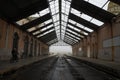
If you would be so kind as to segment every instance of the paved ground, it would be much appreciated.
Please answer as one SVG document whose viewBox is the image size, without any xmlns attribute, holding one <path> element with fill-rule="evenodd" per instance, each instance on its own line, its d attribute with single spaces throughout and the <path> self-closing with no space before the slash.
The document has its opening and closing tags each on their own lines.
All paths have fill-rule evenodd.
<svg viewBox="0 0 120 80">
<path fill-rule="evenodd" d="M 18 70 L 17 72 L 3 80 L 120 80 L 120 79 L 116 79 L 118 78 L 112 76 L 112 75 L 107 74 L 101 71 L 99 71 L 83 63 L 77 62 L 76 60 L 66 57 L 57 57 L 56 56 L 46 59 L 43 60 L 32 65 L 31 65 L 28 67 L 27 68 Z"/>
<path fill-rule="evenodd" d="M 73 60 L 69 59 L 67 59 L 67 60 L 72 67 L 74 67 L 74 68 L 77 72 L 77 74 L 78 72 L 80 76 L 84 78 L 84 80 L 120 80 L 120 79 L 117 78 L 112 76 L 112 75 L 107 74 L 101 71 L 99 71 L 94 68 L 87 65 L 83 63 L 77 62 Z"/>
<path fill-rule="evenodd" d="M 41 57 L 40 55 L 39 57 L 35 57 L 24 59 L 20 59 L 18 62 L 10 63 L 10 61 L 0 61 L 0 78 L 2 74 L 3 76 L 3 74 L 13 70 L 15 70 L 22 67 L 33 63 L 46 58 L 50 57 L 52 56 L 43 56 Z"/>
<path fill-rule="evenodd" d="M 114 69 L 120 70 L 120 62 L 108 61 L 106 60 L 96 59 L 84 57 L 80 57 L 74 56 L 76 58 L 90 62 L 97 64 L 103 65 L 107 67 L 110 67 Z M 72 55 L 72 57 L 73 57 L 73 56 Z"/>
</svg>

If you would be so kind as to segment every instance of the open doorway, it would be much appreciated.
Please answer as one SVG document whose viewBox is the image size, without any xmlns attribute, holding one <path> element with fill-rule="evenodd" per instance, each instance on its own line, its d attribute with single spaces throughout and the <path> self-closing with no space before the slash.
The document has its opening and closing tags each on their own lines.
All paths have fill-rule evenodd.
<svg viewBox="0 0 120 80">
<path fill-rule="evenodd" d="M 72 46 L 69 45 L 63 42 L 58 42 L 54 44 L 49 47 L 49 53 L 52 54 L 66 54 L 71 55 L 72 53 Z"/>
</svg>

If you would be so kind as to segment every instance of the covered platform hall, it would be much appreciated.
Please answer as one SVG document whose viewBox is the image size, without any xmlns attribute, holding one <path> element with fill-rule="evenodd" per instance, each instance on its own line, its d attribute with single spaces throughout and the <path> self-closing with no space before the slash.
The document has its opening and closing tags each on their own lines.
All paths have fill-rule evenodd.
<svg viewBox="0 0 120 80">
<path fill-rule="evenodd" d="M 0 80 L 120 80 L 120 0 L 0 0 Z M 15 54 L 17 56 L 14 56 L 14 52 Z"/>
</svg>

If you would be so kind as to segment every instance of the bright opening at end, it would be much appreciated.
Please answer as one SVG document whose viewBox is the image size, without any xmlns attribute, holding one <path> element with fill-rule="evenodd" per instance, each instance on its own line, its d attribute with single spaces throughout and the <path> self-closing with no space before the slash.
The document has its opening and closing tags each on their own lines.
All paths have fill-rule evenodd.
<svg viewBox="0 0 120 80">
<path fill-rule="evenodd" d="M 59 42 L 54 44 L 49 47 L 49 50 L 50 54 L 66 54 L 71 55 L 72 53 L 72 46 L 69 45 L 61 41 L 59 41 Z"/>
</svg>

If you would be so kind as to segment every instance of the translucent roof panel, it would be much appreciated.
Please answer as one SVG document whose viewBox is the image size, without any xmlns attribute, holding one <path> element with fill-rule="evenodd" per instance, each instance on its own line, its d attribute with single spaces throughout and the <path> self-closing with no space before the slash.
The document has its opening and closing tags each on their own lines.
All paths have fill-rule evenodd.
<svg viewBox="0 0 120 80">
<path fill-rule="evenodd" d="M 49 5 L 52 16 L 53 21 L 56 32 L 57 37 L 58 37 L 57 33 L 58 35 L 57 29 L 58 31 L 60 23 L 59 18 L 59 1 L 57 0 L 49 0 L 49 3 L 50 7 Z"/>
<path fill-rule="evenodd" d="M 82 12 L 81 18 L 85 19 L 85 20 L 89 21 L 93 18 L 89 16 L 83 13 Z"/>
<path fill-rule="evenodd" d="M 79 11 L 73 8 L 71 8 L 71 13 L 73 13 L 75 15 L 80 17 L 82 13 Z"/>
<path fill-rule="evenodd" d="M 35 18 L 46 15 L 47 14 L 50 12 L 49 9 L 50 8 L 47 8 L 43 10 L 38 12 L 39 13 L 36 13 L 28 17 L 35 17 Z"/>
<path fill-rule="evenodd" d="M 65 33 L 67 34 L 79 40 L 81 39 L 75 36 L 70 34 L 71 33 Z"/>
<path fill-rule="evenodd" d="M 50 13 L 50 12 L 49 8 L 47 8 L 34 14 L 29 16 L 26 18 L 20 20 L 16 22 L 17 24 L 22 25 L 32 21 L 36 19 L 49 13 Z"/>
<path fill-rule="evenodd" d="M 71 13 L 86 20 L 96 25 L 100 26 L 104 24 L 104 23 L 88 15 L 78 11 L 79 10 L 73 9 L 75 8 L 71 8 Z"/>
<path fill-rule="evenodd" d="M 50 25 L 40 30 L 41 32 L 46 30 L 47 29 L 51 28 L 52 27 L 54 26 L 52 25 L 54 24 Z"/>
<path fill-rule="evenodd" d="M 63 40 L 65 32 L 67 24 L 68 18 L 68 17 L 70 10 L 71 0 L 70 1 L 66 0 L 62 0 L 62 4 L 60 5 L 62 5 L 62 9 L 61 18 L 62 19 L 61 24 L 62 25 L 61 28 L 62 29 L 61 33 L 63 33 L 62 38 Z"/>
<path fill-rule="evenodd" d="M 72 33 L 81 37 L 83 38 L 85 37 L 81 35 L 68 29 L 66 30 Z"/>
<path fill-rule="evenodd" d="M 78 23 L 73 20 L 69 19 L 69 22 L 85 30 L 89 32 L 93 32 L 93 30 L 87 27 L 83 26 L 83 25 Z"/>
<path fill-rule="evenodd" d="M 50 33 L 51 32 L 55 30 L 53 29 L 49 30 L 49 31 L 37 36 L 37 38 L 38 38 Z"/>
<path fill-rule="evenodd" d="M 91 22 L 99 26 L 103 25 L 104 23 L 94 18 L 89 22 Z"/>
<path fill-rule="evenodd" d="M 30 32 L 37 29 L 35 28 L 37 27 L 33 27 L 29 29 L 26 31 Z"/>
<path fill-rule="evenodd" d="M 84 0 L 100 8 L 102 8 L 106 5 L 108 4 L 106 3 L 109 3 L 109 0 Z M 107 10 L 107 5 L 105 9 L 104 7 L 105 10 Z"/>
<path fill-rule="evenodd" d="M 39 28 L 44 26 L 50 23 L 51 22 L 53 21 L 51 19 L 46 21 L 42 23 L 41 23 L 38 25 L 28 29 L 26 30 L 29 32 L 36 30 Z"/>
</svg>

